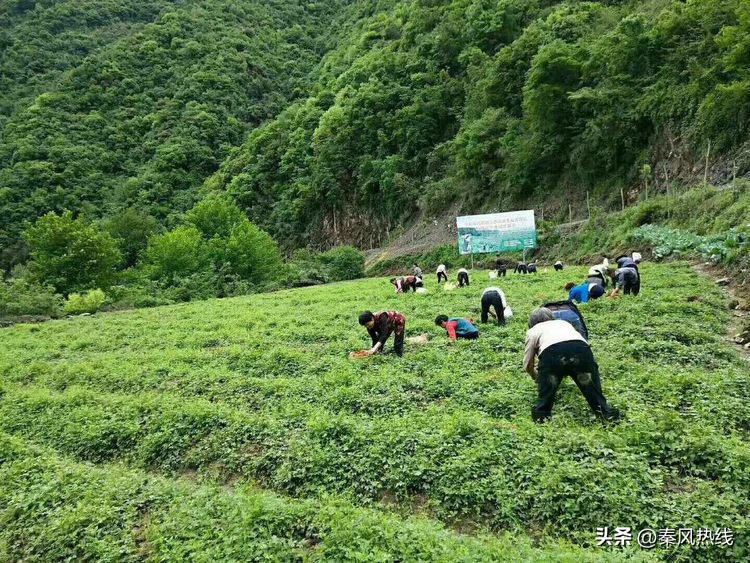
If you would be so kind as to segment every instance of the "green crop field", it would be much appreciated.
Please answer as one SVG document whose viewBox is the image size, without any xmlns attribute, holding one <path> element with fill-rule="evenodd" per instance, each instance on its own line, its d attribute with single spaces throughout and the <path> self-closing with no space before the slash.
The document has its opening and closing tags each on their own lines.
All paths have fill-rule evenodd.
<svg viewBox="0 0 750 563">
<path fill-rule="evenodd" d="M 488 281 L 486 273 L 476 273 L 471 287 L 444 293 L 429 275 L 429 295 L 396 295 L 385 279 L 372 279 L 244 297 L 18 326 L 0 331 L 0 560 L 289 560 L 600 561 L 604 560 L 747 561 L 750 556 L 750 365 L 724 338 L 729 315 L 721 290 L 683 264 L 642 265 L 644 292 L 637 298 L 604 299 L 582 306 L 608 401 L 625 413 L 622 424 L 606 427 L 596 421 L 572 381 L 563 382 L 551 423 L 537 426 L 530 417 L 536 386 L 522 370 L 523 339 L 529 312 L 544 301 L 562 299 L 564 282 L 583 279 L 584 267 L 499 281 L 517 315 L 507 327 L 483 326 L 479 341 L 450 343 L 432 319 L 439 313 L 479 317 L 479 294 Z M 407 343 L 404 358 L 389 354 L 351 362 L 348 352 L 369 347 L 368 335 L 356 322 L 363 309 L 397 309 L 407 316 L 407 338 L 429 332 L 431 341 L 420 347 Z M 643 528 L 730 528 L 734 546 L 674 546 L 643 550 L 634 535 Z M 597 547 L 596 528 L 632 527 L 632 546 Z"/>
</svg>

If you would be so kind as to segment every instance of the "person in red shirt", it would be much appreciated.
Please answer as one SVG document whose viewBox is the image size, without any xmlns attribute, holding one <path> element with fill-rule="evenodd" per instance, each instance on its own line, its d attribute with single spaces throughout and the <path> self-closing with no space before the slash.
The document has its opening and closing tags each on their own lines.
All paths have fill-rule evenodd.
<svg viewBox="0 0 750 563">
<path fill-rule="evenodd" d="M 449 317 L 446 315 L 439 315 L 435 320 L 435 324 L 443 328 L 447 331 L 450 340 L 454 341 L 458 338 L 473 340 L 479 338 L 479 331 L 473 324 L 471 320 L 457 317 Z"/>
<path fill-rule="evenodd" d="M 400 313 L 396 311 L 388 311 L 373 313 L 369 311 L 365 311 L 359 317 L 359 324 L 366 328 L 372 340 L 372 347 L 369 351 L 369 355 L 382 353 L 386 343 L 392 333 L 394 336 L 394 351 L 398 356 L 402 356 L 404 343 L 406 318 Z"/>
<path fill-rule="evenodd" d="M 409 292 L 409 290 L 415 291 L 420 284 L 420 280 L 415 276 L 410 275 L 410 276 L 395 278 L 391 278 L 390 283 L 396 287 L 396 293 Z"/>
</svg>

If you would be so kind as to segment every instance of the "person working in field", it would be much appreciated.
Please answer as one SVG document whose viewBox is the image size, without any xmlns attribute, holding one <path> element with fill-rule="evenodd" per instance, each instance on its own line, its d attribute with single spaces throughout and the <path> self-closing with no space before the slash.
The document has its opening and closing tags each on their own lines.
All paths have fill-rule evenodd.
<svg viewBox="0 0 750 563">
<path fill-rule="evenodd" d="M 528 268 L 526 264 L 522 262 L 520 262 L 515 266 L 514 271 L 514 273 L 523 274 L 527 274 L 528 272 Z"/>
<path fill-rule="evenodd" d="M 594 266 L 589 269 L 587 281 L 600 284 L 602 287 L 606 288 L 609 278 L 609 262 L 607 258 L 604 258 L 601 263 Z"/>
<path fill-rule="evenodd" d="M 442 281 L 443 281 L 447 282 L 448 280 L 447 270 L 445 265 L 441 263 L 438 267 L 436 272 L 438 284 Z"/>
<path fill-rule="evenodd" d="M 394 285 L 396 289 L 396 293 L 409 292 L 409 290 L 415 291 L 420 285 L 420 280 L 415 276 L 405 276 L 407 277 L 391 278 L 390 283 Z"/>
<path fill-rule="evenodd" d="M 597 299 L 603 296 L 605 293 L 604 287 L 599 283 L 587 281 L 579 285 L 575 285 L 572 281 L 565 285 L 565 289 L 569 292 L 568 299 L 580 303 L 588 303 L 590 299 Z"/>
<path fill-rule="evenodd" d="M 497 277 L 506 277 L 507 273 L 507 261 L 501 258 L 500 254 L 496 254 L 496 261 L 495 261 L 497 272 Z"/>
<path fill-rule="evenodd" d="M 529 329 L 526 336 L 524 367 L 527 373 L 538 383 L 538 400 L 532 411 L 532 419 L 538 423 L 550 419 L 558 387 L 566 376 L 571 376 L 586 399 L 593 412 L 602 420 L 613 421 L 620 419 L 620 414 L 618 410 L 609 406 L 602 392 L 598 366 L 587 342 L 581 334 L 568 322 L 556 319 L 550 309 L 540 308 L 532 312 L 529 321 Z M 538 369 L 534 368 L 537 355 L 539 358 Z"/>
<path fill-rule="evenodd" d="M 414 264 L 413 267 L 413 275 L 421 279 L 423 278 L 423 273 L 421 268 L 416 264 Z"/>
<path fill-rule="evenodd" d="M 491 315 L 496 321 L 498 325 L 505 325 L 507 320 L 512 316 L 512 310 L 508 306 L 504 292 L 499 287 L 488 287 L 483 292 L 481 298 L 481 323 L 488 323 L 488 316 Z"/>
<path fill-rule="evenodd" d="M 611 292 L 610 297 L 616 297 L 622 291 L 627 295 L 631 294 L 637 296 L 640 291 L 640 276 L 638 271 L 636 268 L 629 266 L 625 266 L 616 270 L 614 275 L 615 287 L 613 291 Z"/>
<path fill-rule="evenodd" d="M 536 274 L 537 272 L 537 267 L 535 263 L 529 263 L 527 266 L 527 272 L 530 274 Z"/>
<path fill-rule="evenodd" d="M 450 318 L 445 315 L 439 315 L 435 320 L 435 324 L 443 328 L 447 331 L 449 339 L 453 341 L 459 338 L 473 340 L 479 338 L 479 331 L 473 324 L 471 320 L 463 318 L 452 317 Z"/>
<path fill-rule="evenodd" d="M 464 268 L 460 268 L 457 273 L 457 279 L 460 287 L 469 286 L 469 272 Z"/>
<path fill-rule="evenodd" d="M 388 339 L 393 333 L 394 337 L 394 351 L 398 356 L 402 356 L 403 352 L 406 318 L 400 313 L 396 311 L 388 311 L 373 313 L 369 311 L 365 311 L 360 315 L 358 320 L 360 325 L 366 328 L 372 340 L 372 347 L 367 353 L 371 355 L 383 352 Z"/>
<path fill-rule="evenodd" d="M 562 271 L 564 268 L 564 266 L 562 262 L 558 260 L 554 263 L 554 267 L 555 271 Z"/>
</svg>

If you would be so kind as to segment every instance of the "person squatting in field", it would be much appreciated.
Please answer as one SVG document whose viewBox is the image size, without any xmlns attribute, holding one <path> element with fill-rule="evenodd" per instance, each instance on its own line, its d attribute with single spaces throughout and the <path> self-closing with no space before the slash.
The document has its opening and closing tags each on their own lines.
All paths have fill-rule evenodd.
<svg viewBox="0 0 750 563">
<path fill-rule="evenodd" d="M 359 324 L 366 328 L 372 340 L 372 347 L 368 352 L 369 355 L 382 353 L 389 337 L 394 334 L 394 351 L 399 356 L 403 356 L 406 317 L 397 311 L 386 311 L 374 313 L 366 311 L 359 315 Z"/>
<path fill-rule="evenodd" d="M 522 262 L 518 262 L 520 263 L 517 263 L 514 269 L 514 273 L 523 274 L 527 274 L 528 272 L 528 268 L 526 264 Z"/>
<path fill-rule="evenodd" d="M 562 262 L 558 260 L 558 261 L 555 262 L 554 267 L 555 271 L 562 271 L 564 268 L 564 266 Z"/>
<path fill-rule="evenodd" d="M 618 410 L 609 406 L 602 392 L 598 366 L 587 341 L 569 322 L 556 319 L 552 311 L 546 308 L 539 308 L 532 312 L 529 321 L 529 329 L 526 336 L 524 366 L 527 373 L 538 383 L 538 401 L 532 409 L 532 419 L 537 422 L 542 422 L 550 418 L 558 387 L 566 376 L 571 376 L 584 396 L 593 412 L 602 420 L 613 421 L 620 419 L 620 414 Z M 537 355 L 539 357 L 538 370 L 534 367 Z"/>
<path fill-rule="evenodd" d="M 537 267 L 535 263 L 529 263 L 527 266 L 527 272 L 530 274 L 536 274 L 537 272 Z"/>
<path fill-rule="evenodd" d="M 591 299 L 597 299 L 603 296 L 605 293 L 604 287 L 599 283 L 587 280 L 581 284 L 576 286 L 572 281 L 565 285 L 565 290 L 569 292 L 568 297 L 569 301 L 574 301 L 578 303 L 587 303 Z"/>
<path fill-rule="evenodd" d="M 407 277 L 391 278 L 390 283 L 394 285 L 396 289 L 396 293 L 401 293 L 403 292 L 408 293 L 410 289 L 415 292 L 417 288 L 422 286 L 421 279 L 415 276 L 405 276 Z"/>
<path fill-rule="evenodd" d="M 445 315 L 439 315 L 435 320 L 435 324 L 443 328 L 447 331 L 449 339 L 453 341 L 459 338 L 473 340 L 479 338 L 479 331 L 473 324 L 471 320 L 463 318 L 453 317 L 450 318 Z"/>
<path fill-rule="evenodd" d="M 481 323 L 487 323 L 489 314 L 496 319 L 497 325 L 505 325 L 507 320 L 511 318 L 513 313 L 508 304 L 504 293 L 499 287 L 488 287 L 483 292 L 481 298 Z M 494 309 L 494 312 L 490 309 Z"/>
<path fill-rule="evenodd" d="M 440 264 L 437 269 L 437 272 L 436 270 L 438 285 L 443 279 L 446 283 L 448 280 L 448 278 L 446 266 L 444 264 Z"/>
<path fill-rule="evenodd" d="M 468 286 L 470 285 L 469 280 L 469 272 L 464 268 L 460 268 L 457 273 L 457 279 L 460 287 Z"/>
</svg>

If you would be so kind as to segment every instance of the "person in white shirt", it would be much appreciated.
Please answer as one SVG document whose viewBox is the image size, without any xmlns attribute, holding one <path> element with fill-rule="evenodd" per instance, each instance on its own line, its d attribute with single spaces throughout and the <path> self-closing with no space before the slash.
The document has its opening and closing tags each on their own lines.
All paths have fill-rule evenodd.
<svg viewBox="0 0 750 563">
<path fill-rule="evenodd" d="M 588 343 L 569 322 L 554 318 L 553 312 L 546 308 L 539 308 L 532 312 L 526 337 L 524 367 L 527 372 L 538 384 L 538 400 L 532 411 L 532 419 L 538 423 L 550 419 L 558 387 L 565 376 L 571 376 L 586 399 L 593 412 L 603 421 L 615 421 L 621 418 L 618 410 L 609 406 L 602 392 L 598 367 Z M 539 356 L 539 368 L 535 368 L 535 357 Z"/>
<path fill-rule="evenodd" d="M 505 325 L 507 320 L 511 318 L 513 313 L 508 304 L 504 293 L 499 287 L 488 287 L 483 292 L 481 298 L 481 323 L 487 323 L 489 314 L 496 319 L 498 325 Z M 494 314 L 490 309 L 494 309 Z"/>
<path fill-rule="evenodd" d="M 437 276 L 438 284 L 440 283 L 443 278 L 447 283 L 448 279 L 447 270 L 445 265 L 444 264 L 440 264 L 437 269 Z"/>
<path fill-rule="evenodd" d="M 460 268 L 457 273 L 457 279 L 460 287 L 469 286 L 469 272 L 464 268 Z"/>
</svg>

